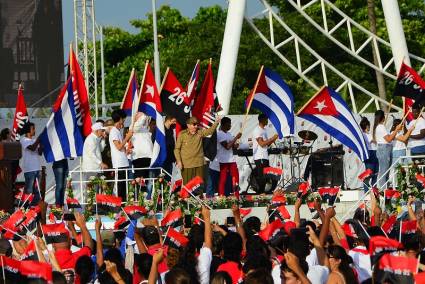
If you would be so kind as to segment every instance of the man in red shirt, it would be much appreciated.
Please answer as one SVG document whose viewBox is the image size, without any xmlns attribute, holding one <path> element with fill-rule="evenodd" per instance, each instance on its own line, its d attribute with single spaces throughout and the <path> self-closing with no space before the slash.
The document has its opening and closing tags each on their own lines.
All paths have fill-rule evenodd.
<svg viewBox="0 0 425 284">
<path fill-rule="evenodd" d="M 53 246 L 55 253 L 56 258 L 61 269 L 64 270 L 73 269 L 75 268 L 75 264 L 79 257 L 84 255 L 91 256 L 91 252 L 93 248 L 93 242 L 90 234 L 87 228 L 86 223 L 84 216 L 79 212 L 74 213 L 76 219 L 75 224 L 80 228 L 82 236 L 83 243 L 84 247 L 75 252 L 71 252 L 70 248 L 71 246 L 71 239 L 69 236 L 67 241 L 59 243 L 54 243 Z"/>
</svg>

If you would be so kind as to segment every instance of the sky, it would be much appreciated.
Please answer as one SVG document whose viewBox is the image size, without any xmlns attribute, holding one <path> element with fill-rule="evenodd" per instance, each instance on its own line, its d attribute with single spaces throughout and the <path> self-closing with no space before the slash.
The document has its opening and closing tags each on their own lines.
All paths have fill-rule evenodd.
<svg viewBox="0 0 425 284">
<path fill-rule="evenodd" d="M 99 25 L 108 26 L 116 26 L 121 28 L 130 32 L 136 32 L 129 22 L 130 20 L 135 19 L 146 18 L 146 14 L 152 11 L 152 7 L 151 0 L 95 0 L 95 7 L 96 21 Z M 193 17 L 200 7 L 205 7 L 215 5 L 219 5 L 226 8 L 228 4 L 226 0 L 157 0 L 157 9 L 162 5 L 168 5 L 181 11 L 182 15 L 189 17 Z M 66 55 L 69 44 L 73 39 L 74 34 L 73 27 L 73 0 L 62 0 L 64 36 L 64 52 Z M 259 11 L 261 3 L 257 0 L 247 0 L 247 15 L 251 15 Z"/>
</svg>

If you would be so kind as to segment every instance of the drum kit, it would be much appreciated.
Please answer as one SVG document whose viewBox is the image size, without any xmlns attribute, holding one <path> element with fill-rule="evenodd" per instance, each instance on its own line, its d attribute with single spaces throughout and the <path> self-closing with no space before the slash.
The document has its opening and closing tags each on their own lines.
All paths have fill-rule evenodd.
<svg viewBox="0 0 425 284">
<path fill-rule="evenodd" d="M 270 155 L 289 155 L 290 160 L 291 178 L 288 180 L 284 180 L 282 175 L 280 182 L 279 180 L 278 186 L 285 187 L 292 184 L 298 183 L 304 181 L 300 176 L 301 163 L 305 156 L 309 156 L 312 152 L 314 142 L 318 139 L 318 135 L 312 131 L 308 130 L 303 130 L 298 132 L 298 136 L 302 141 L 295 141 L 293 136 L 284 137 L 281 141 L 274 143 L 276 147 L 269 148 L 268 151 Z M 245 156 L 252 171 L 249 180 L 247 189 L 251 187 L 254 191 L 258 191 L 257 185 L 258 171 L 255 170 L 247 157 L 252 155 L 252 149 L 247 149 L 245 150 L 238 150 L 237 153 L 240 156 Z M 295 174 L 295 168 L 297 168 L 298 175 Z"/>
</svg>

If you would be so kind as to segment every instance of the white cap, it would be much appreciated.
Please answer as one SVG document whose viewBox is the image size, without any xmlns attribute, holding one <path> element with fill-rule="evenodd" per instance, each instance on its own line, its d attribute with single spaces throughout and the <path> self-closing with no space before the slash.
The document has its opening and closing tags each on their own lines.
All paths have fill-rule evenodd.
<svg viewBox="0 0 425 284">
<path fill-rule="evenodd" d="M 99 122 L 97 122 L 93 124 L 91 128 L 92 128 L 92 131 L 103 130 L 105 130 L 105 127 L 103 127 L 103 123 Z"/>
</svg>

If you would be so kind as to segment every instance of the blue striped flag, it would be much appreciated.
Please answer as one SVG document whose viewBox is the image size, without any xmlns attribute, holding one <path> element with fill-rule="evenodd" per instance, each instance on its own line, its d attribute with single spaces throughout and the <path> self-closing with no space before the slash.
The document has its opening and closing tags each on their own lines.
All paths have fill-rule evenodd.
<svg viewBox="0 0 425 284">
<path fill-rule="evenodd" d="M 318 126 L 324 131 L 355 152 L 362 161 L 368 160 L 368 150 L 361 129 L 348 106 L 341 96 L 334 90 L 328 87 L 323 87 L 316 95 L 312 97 L 308 103 L 298 112 L 298 117 L 305 119 Z"/>
<path fill-rule="evenodd" d="M 83 138 L 79 127 L 78 127 L 74 102 L 72 83 L 71 79 L 69 78 L 64 86 L 61 90 L 58 98 L 55 103 L 50 117 L 45 128 L 39 137 L 43 148 L 44 156 L 47 162 L 52 162 L 61 160 L 67 158 L 74 158 L 82 155 L 83 145 Z"/>
<path fill-rule="evenodd" d="M 291 91 L 288 85 L 284 81 L 279 74 L 267 68 L 265 68 L 260 71 L 258 83 L 256 87 L 247 98 L 246 105 L 249 107 L 250 102 L 252 101 L 251 106 L 267 115 L 270 121 L 275 128 L 280 139 L 286 136 L 293 135 L 295 126 L 294 107 L 294 99 Z"/>
</svg>

